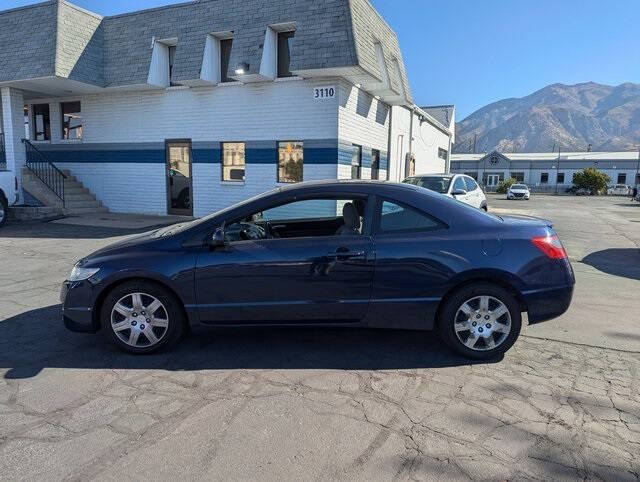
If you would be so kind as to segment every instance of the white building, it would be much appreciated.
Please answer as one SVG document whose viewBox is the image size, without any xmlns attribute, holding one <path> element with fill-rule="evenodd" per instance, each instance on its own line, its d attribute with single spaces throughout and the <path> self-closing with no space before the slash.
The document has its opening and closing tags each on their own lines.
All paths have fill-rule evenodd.
<svg viewBox="0 0 640 482">
<path fill-rule="evenodd" d="M 413 103 L 399 45 L 394 32 L 366 0 L 298 0 L 248 1 L 204 0 L 104 18 L 61 0 L 0 12 L 0 78 L 2 129 L 7 147 L 5 169 L 14 170 L 20 179 L 25 165 L 37 174 L 38 165 L 49 162 L 75 176 L 105 206 L 112 211 L 157 214 L 171 213 L 200 216 L 285 183 L 328 178 L 351 178 L 401 180 L 413 171 L 445 172 L 453 136 L 453 118 L 437 119 L 441 108 L 421 109 Z M 20 143 L 25 134 L 25 120 L 30 142 Z M 67 208 L 76 202 L 64 195 Z"/>
<path fill-rule="evenodd" d="M 638 175 L 640 164 L 640 153 L 636 151 L 624 152 L 586 152 L 548 153 L 502 153 L 495 151 L 486 154 L 455 154 L 451 156 L 451 172 L 464 173 L 479 181 L 490 190 L 495 189 L 499 182 L 510 177 L 538 191 L 563 191 L 572 186 L 573 175 L 577 172 L 589 167 L 594 167 L 610 176 L 612 184 L 634 185 L 640 182 Z"/>
</svg>

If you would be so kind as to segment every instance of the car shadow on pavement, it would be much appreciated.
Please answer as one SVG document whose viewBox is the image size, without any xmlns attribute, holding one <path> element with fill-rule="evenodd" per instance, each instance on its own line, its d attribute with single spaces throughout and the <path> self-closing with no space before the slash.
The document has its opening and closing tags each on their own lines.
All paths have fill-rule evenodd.
<svg viewBox="0 0 640 482">
<path fill-rule="evenodd" d="M 474 362 L 453 354 L 434 334 L 423 332 L 318 327 L 310 328 L 244 328 L 228 329 L 197 327 L 175 347 L 157 354 L 142 356 L 127 355 L 109 343 L 102 334 L 82 334 L 69 332 L 62 324 L 59 304 L 26 312 L 0 322 L 0 370 L 7 370 L 4 379 L 20 379 L 34 377 L 45 368 L 116 369 L 208 370 L 231 369 L 315 369 L 366 370 L 436 368 L 468 365 L 476 363 L 496 363 L 499 359 L 488 362 Z"/>
<path fill-rule="evenodd" d="M 589 265 L 605 273 L 637 280 L 640 280 L 640 249 L 636 248 L 612 248 L 594 252 L 589 254 L 582 259 L 582 263 Z"/>
</svg>

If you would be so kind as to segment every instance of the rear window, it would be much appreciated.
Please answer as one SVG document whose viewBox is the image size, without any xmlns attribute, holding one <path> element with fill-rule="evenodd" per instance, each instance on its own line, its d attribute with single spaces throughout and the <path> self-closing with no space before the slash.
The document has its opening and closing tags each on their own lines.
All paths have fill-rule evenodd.
<svg viewBox="0 0 640 482">
<path fill-rule="evenodd" d="M 381 203 L 380 210 L 379 223 L 377 232 L 382 233 L 395 233 L 428 231 L 442 228 L 443 225 L 431 217 L 415 209 L 392 201 L 385 200 Z"/>
<path fill-rule="evenodd" d="M 406 183 L 415 185 L 443 194 L 448 192 L 452 177 L 438 176 L 422 176 L 420 177 L 416 177 L 410 178 L 404 181 Z"/>
</svg>

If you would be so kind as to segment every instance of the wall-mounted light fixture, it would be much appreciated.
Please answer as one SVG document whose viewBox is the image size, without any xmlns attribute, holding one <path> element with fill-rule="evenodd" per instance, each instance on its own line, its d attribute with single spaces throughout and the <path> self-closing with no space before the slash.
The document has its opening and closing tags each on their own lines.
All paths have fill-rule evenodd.
<svg viewBox="0 0 640 482">
<path fill-rule="evenodd" d="M 236 75 L 243 75 L 249 71 L 249 64 L 246 62 L 241 62 L 236 65 L 235 72 Z"/>
</svg>

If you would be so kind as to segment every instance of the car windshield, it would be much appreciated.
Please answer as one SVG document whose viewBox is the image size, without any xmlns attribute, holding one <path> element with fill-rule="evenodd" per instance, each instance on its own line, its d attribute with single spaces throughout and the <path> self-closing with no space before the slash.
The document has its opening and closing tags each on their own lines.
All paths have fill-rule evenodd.
<svg viewBox="0 0 640 482">
<path fill-rule="evenodd" d="M 227 207 L 201 218 L 188 222 L 171 225 L 156 231 L 155 235 L 159 237 L 170 236 L 198 226 L 214 218 L 234 209 L 250 203 L 259 199 L 268 197 L 279 190 L 279 188 L 257 195 L 239 203 Z"/>
<path fill-rule="evenodd" d="M 420 177 L 416 177 L 410 178 L 404 181 L 406 183 L 415 185 L 443 194 L 448 192 L 452 177 L 442 176 L 422 176 Z"/>
<path fill-rule="evenodd" d="M 510 187 L 513 189 L 527 189 L 527 186 L 522 184 L 514 184 Z"/>
</svg>

